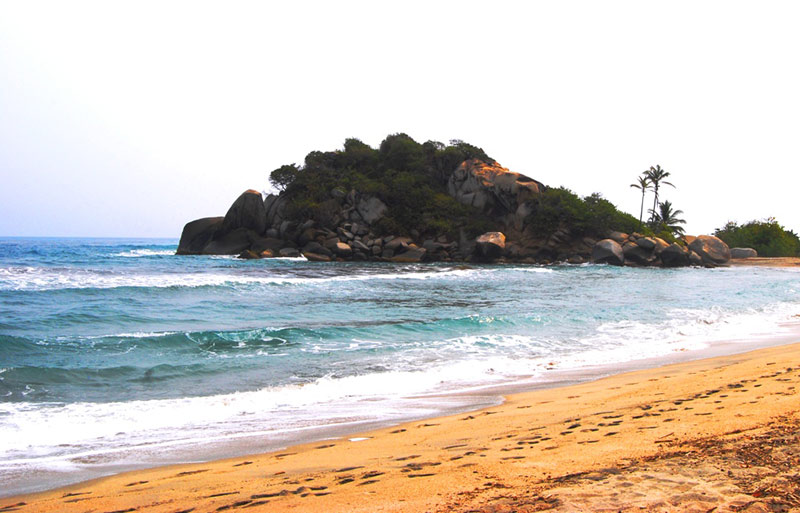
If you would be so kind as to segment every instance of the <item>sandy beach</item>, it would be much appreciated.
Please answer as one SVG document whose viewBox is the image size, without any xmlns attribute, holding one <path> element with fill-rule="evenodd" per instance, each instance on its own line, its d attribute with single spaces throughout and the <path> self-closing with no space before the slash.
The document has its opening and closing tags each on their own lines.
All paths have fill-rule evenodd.
<svg viewBox="0 0 800 513">
<path fill-rule="evenodd" d="M 480 411 L 407 424 L 333 440 L 297 446 L 281 452 L 227 460 L 130 472 L 57 490 L 0 500 L 0 512 L 153 512 L 274 511 L 343 512 L 358 511 L 459 512 L 554 511 L 793 511 L 800 507 L 800 400 L 796 394 L 800 379 L 800 343 L 622 374 L 579 385 L 510 395 L 502 405 Z"/>
</svg>

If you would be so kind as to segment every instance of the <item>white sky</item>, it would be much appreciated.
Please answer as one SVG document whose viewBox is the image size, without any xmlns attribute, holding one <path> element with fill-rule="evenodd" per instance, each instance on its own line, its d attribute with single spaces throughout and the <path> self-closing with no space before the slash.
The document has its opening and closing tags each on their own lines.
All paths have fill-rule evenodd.
<svg viewBox="0 0 800 513">
<path fill-rule="evenodd" d="M 599 2 L 595 1 L 521 2 L 171 2 L 43 2 L 18 0 L 0 2 L 0 235 L 85 236 L 179 236 L 185 221 L 223 213 L 245 188 L 267 189 L 267 172 L 285 163 L 300 162 L 309 151 L 340 149 L 346 137 L 357 137 L 376 147 L 388 133 L 405 132 L 420 142 L 458 138 L 482 147 L 503 165 L 553 186 L 563 185 L 584 196 L 596 191 L 637 217 L 640 197 L 630 186 L 640 172 L 657 163 L 670 172 L 675 186 L 662 195 L 685 212 L 688 233 L 707 233 L 729 220 L 746 221 L 774 215 L 785 226 L 800 232 L 796 195 L 800 181 L 800 2 Z"/>
</svg>

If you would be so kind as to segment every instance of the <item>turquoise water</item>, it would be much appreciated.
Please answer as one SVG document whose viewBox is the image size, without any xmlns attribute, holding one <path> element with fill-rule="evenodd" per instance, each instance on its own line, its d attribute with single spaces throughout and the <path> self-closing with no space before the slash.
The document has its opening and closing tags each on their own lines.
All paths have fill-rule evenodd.
<svg viewBox="0 0 800 513">
<path fill-rule="evenodd" d="M 117 239 L 0 239 L 0 482 L 5 482 L 1 495 L 46 488 L 129 468 L 268 450 L 301 440 L 355 431 L 363 427 L 425 417 L 498 400 L 486 387 L 501 385 L 535 386 L 568 374 L 601 375 L 630 362 L 698 356 L 709 347 L 729 342 L 731 352 L 757 338 L 773 344 L 793 339 L 800 309 L 800 273 L 793 269 L 744 268 L 659 270 L 594 266 L 454 265 L 397 265 L 369 263 L 309 263 L 302 259 L 243 261 L 228 257 L 174 256 L 177 240 Z"/>
</svg>

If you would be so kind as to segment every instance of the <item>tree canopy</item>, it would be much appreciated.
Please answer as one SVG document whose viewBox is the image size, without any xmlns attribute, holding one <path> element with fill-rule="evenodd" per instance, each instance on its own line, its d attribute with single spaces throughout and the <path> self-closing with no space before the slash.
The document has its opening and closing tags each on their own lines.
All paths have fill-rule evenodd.
<svg viewBox="0 0 800 513">
<path fill-rule="evenodd" d="M 789 257 L 800 256 L 800 240 L 796 234 L 780 225 L 775 218 L 769 218 L 759 221 L 754 220 L 739 226 L 736 222 L 729 222 L 724 226 L 713 233 L 731 247 L 747 247 L 755 249 L 761 257 Z"/>
</svg>

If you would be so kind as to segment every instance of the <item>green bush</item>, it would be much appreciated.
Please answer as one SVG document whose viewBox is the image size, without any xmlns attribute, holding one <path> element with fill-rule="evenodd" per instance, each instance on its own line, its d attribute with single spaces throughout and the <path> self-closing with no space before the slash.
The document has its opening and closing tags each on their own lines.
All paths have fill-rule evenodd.
<svg viewBox="0 0 800 513">
<path fill-rule="evenodd" d="M 637 219 L 630 215 L 619 211 L 612 203 L 605 199 L 598 193 L 593 194 L 582 199 L 569 189 L 561 187 L 546 189 L 542 194 L 527 222 L 540 236 L 546 237 L 561 229 L 569 229 L 573 235 L 605 236 L 609 231 L 620 231 L 629 233 L 634 231 L 638 231 L 639 223 Z"/>
<path fill-rule="evenodd" d="M 729 222 L 723 227 L 715 230 L 714 235 L 718 237 L 731 247 L 747 247 L 755 249 L 761 257 L 789 257 L 800 256 L 800 239 L 793 231 L 784 229 L 774 218 L 769 218 L 762 221 L 751 221 L 741 226 L 734 222 Z"/>
</svg>

